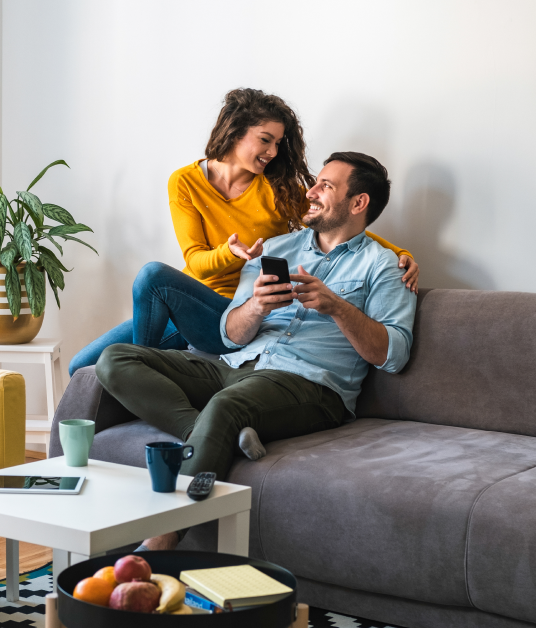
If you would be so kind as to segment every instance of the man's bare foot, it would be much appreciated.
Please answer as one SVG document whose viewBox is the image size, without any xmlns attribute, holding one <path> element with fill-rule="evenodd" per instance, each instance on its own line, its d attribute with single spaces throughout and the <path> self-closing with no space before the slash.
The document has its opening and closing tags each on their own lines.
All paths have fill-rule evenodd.
<svg viewBox="0 0 536 628">
<path fill-rule="evenodd" d="M 147 539 L 143 541 L 143 545 L 148 549 L 152 551 L 161 550 L 174 550 L 179 542 L 179 536 L 176 532 L 172 532 L 167 534 Z"/>
</svg>

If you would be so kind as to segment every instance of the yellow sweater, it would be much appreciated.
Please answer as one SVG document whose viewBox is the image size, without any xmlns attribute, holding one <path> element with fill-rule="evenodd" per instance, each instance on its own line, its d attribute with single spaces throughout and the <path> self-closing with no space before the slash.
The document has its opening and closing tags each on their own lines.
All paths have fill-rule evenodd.
<svg viewBox="0 0 536 628">
<path fill-rule="evenodd" d="M 225 297 L 232 298 L 239 283 L 240 273 L 245 261 L 234 256 L 230 250 L 227 241 L 230 235 L 237 233 L 240 240 L 250 246 L 259 238 L 266 239 L 288 233 L 288 220 L 282 217 L 276 209 L 273 192 L 267 179 L 261 174 L 257 175 L 247 189 L 236 198 L 226 199 L 208 182 L 199 165 L 201 159 L 176 171 L 170 177 L 168 187 L 170 207 L 175 232 L 186 263 L 184 272 Z M 365 233 L 399 256 L 410 253 L 393 245 L 370 232 Z"/>
</svg>

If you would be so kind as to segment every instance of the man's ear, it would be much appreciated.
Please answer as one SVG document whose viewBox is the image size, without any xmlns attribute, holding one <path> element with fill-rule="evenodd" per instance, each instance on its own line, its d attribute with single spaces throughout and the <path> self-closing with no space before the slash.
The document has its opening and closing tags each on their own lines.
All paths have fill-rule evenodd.
<svg viewBox="0 0 536 628">
<path fill-rule="evenodd" d="M 370 201 L 370 197 L 367 193 L 363 193 L 357 195 L 352 198 L 350 205 L 350 210 L 352 214 L 356 216 L 360 214 L 366 214 L 367 209 Z"/>
</svg>

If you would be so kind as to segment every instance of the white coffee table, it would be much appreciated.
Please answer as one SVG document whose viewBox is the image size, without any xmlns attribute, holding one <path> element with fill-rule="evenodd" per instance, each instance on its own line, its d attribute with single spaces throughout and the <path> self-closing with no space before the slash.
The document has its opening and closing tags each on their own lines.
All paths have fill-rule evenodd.
<svg viewBox="0 0 536 628">
<path fill-rule="evenodd" d="M 3 469 L 1 474 L 10 475 L 87 476 L 80 495 L 46 495 L 0 494 L 0 535 L 7 539 L 6 593 L 8 601 L 16 601 L 18 597 L 18 542 L 23 541 L 53 548 L 54 574 L 54 591 L 58 573 L 71 565 L 127 544 L 218 519 L 218 552 L 247 556 L 249 543 L 249 517 L 251 505 L 251 488 L 217 481 L 211 494 L 205 501 L 194 502 L 185 493 L 192 478 L 179 475 L 176 493 L 157 493 L 152 491 L 148 469 L 93 460 L 85 467 L 74 468 L 66 466 L 64 457 L 54 458 Z"/>
</svg>

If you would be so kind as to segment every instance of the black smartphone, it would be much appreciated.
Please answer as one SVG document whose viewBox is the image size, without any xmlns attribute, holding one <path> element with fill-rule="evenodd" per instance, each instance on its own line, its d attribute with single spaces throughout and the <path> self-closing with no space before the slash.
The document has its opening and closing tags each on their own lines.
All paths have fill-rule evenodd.
<svg viewBox="0 0 536 628">
<path fill-rule="evenodd" d="M 290 280 L 288 264 L 287 260 L 285 258 L 281 258 L 268 256 L 262 256 L 261 259 L 263 274 L 268 275 L 275 275 L 279 278 L 277 282 L 267 282 L 266 285 L 279 284 L 291 284 Z M 291 290 L 282 290 L 273 294 L 287 294 L 291 292 Z"/>
</svg>

